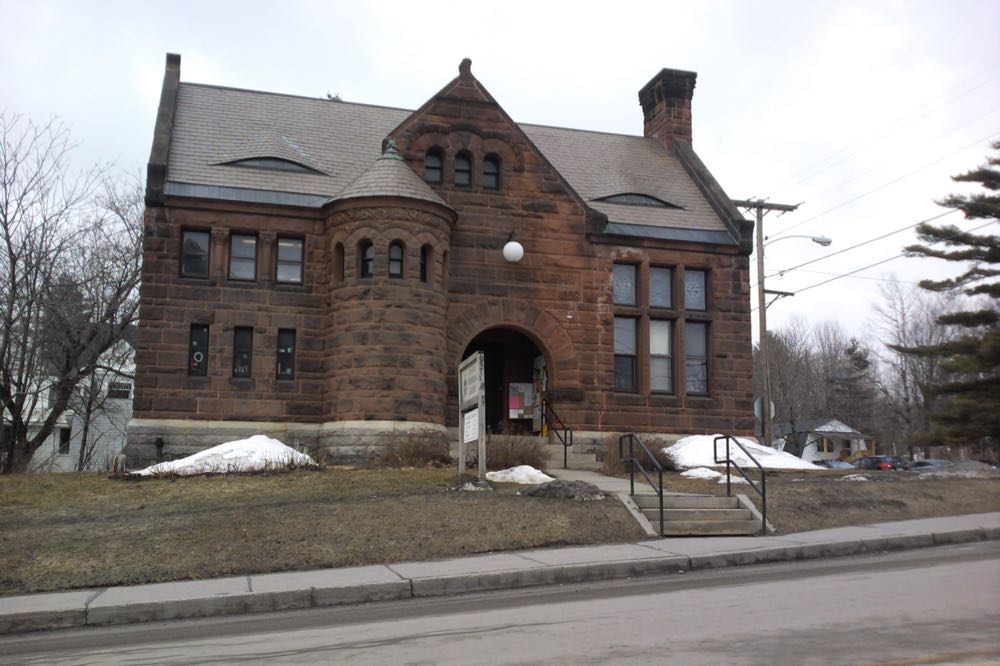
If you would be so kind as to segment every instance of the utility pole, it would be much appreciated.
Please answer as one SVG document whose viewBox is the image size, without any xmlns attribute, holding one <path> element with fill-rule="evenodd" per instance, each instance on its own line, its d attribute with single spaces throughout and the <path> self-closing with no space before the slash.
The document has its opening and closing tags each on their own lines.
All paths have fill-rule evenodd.
<svg viewBox="0 0 1000 666">
<path fill-rule="evenodd" d="M 756 210 L 756 240 L 758 288 L 759 336 L 759 354 L 761 363 L 762 383 L 761 416 L 763 444 L 771 447 L 773 440 L 771 402 L 771 390 L 766 339 L 766 312 L 765 291 L 763 218 L 765 213 L 771 211 L 790 212 L 797 209 L 798 205 L 791 205 L 770 203 L 759 200 L 734 200 L 733 204 L 741 208 Z"/>
</svg>

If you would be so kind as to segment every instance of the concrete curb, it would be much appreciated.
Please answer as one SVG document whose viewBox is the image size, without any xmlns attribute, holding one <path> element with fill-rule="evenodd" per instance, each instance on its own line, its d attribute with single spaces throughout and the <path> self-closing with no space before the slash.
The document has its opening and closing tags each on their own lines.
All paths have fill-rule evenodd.
<svg viewBox="0 0 1000 666">
<path fill-rule="evenodd" d="M 0 635 L 76 627 L 116 625 L 175 619 L 242 614 L 442 596 L 549 585 L 604 581 L 756 564 L 825 558 L 1000 539 L 1000 512 L 948 518 L 916 520 L 771 537 L 668 538 L 631 544 L 614 544 L 491 554 L 450 560 L 270 574 L 7 597 L 0 597 Z"/>
</svg>

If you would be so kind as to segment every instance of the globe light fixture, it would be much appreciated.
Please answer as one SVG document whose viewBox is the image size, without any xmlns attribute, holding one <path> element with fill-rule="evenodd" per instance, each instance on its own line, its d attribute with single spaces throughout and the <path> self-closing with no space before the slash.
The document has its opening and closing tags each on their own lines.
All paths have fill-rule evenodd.
<svg viewBox="0 0 1000 666">
<path fill-rule="evenodd" d="M 524 249 L 521 243 L 516 240 L 515 232 L 511 231 L 508 239 L 502 250 L 502 253 L 505 260 L 512 263 L 517 263 L 524 257 Z"/>
</svg>

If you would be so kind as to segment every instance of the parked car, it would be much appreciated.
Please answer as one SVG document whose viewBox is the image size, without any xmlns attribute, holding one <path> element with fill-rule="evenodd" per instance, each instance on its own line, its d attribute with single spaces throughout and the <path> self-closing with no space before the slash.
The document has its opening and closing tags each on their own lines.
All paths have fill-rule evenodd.
<svg viewBox="0 0 1000 666">
<path fill-rule="evenodd" d="M 895 456 L 879 455 L 877 456 L 868 456 L 859 458 L 853 462 L 853 466 L 860 469 L 877 470 L 903 470 L 907 469 L 906 462 Z"/>
<path fill-rule="evenodd" d="M 851 463 L 839 460 L 820 460 L 818 461 L 813 461 L 813 464 L 822 467 L 830 469 L 853 469 L 854 467 Z"/>
<path fill-rule="evenodd" d="M 909 469 L 913 471 L 924 471 L 938 468 L 952 464 L 951 461 L 940 459 L 923 459 L 915 461 L 910 464 Z"/>
</svg>

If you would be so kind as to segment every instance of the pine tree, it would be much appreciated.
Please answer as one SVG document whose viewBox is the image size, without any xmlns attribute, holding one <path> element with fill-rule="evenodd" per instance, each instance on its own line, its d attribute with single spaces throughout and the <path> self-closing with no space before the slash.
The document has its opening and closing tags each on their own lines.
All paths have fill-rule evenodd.
<svg viewBox="0 0 1000 666">
<path fill-rule="evenodd" d="M 932 413 L 932 427 L 927 439 L 929 443 L 974 444 L 990 449 L 995 459 L 1000 453 L 1000 306 L 1000 237 L 995 233 L 974 233 L 963 231 L 952 225 L 944 226 L 922 224 L 916 228 L 921 243 L 905 247 L 907 255 L 932 257 L 967 263 L 967 269 L 957 277 L 939 281 L 921 280 L 920 287 L 935 292 L 963 293 L 973 298 L 973 308 L 944 315 L 937 319 L 938 325 L 952 327 L 957 333 L 952 339 L 937 345 L 895 348 L 900 351 L 923 357 L 938 357 L 948 379 L 930 388 L 940 399 L 940 408 Z M 962 211 L 967 219 L 1000 220 L 1000 155 L 988 158 L 987 164 L 952 178 L 957 182 L 979 183 L 987 191 L 970 195 L 951 194 L 938 204 Z M 1000 151 L 999 141 L 992 144 L 994 150 Z"/>
</svg>

